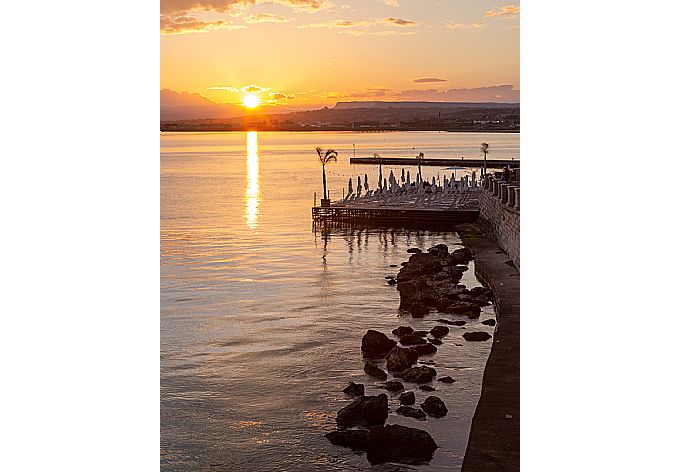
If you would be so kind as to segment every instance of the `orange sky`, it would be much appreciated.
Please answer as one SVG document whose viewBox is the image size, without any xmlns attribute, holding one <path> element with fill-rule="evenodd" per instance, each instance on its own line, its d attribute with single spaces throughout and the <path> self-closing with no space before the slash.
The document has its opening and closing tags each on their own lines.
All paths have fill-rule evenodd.
<svg viewBox="0 0 690 472">
<path fill-rule="evenodd" d="M 239 104 L 247 93 L 257 94 L 263 102 L 297 108 L 322 106 L 345 100 L 490 101 L 518 101 L 518 93 L 504 87 L 500 89 L 466 90 L 504 85 L 519 89 L 519 4 L 492 1 L 456 0 L 161 0 L 161 88 L 198 93 L 217 102 Z"/>
</svg>

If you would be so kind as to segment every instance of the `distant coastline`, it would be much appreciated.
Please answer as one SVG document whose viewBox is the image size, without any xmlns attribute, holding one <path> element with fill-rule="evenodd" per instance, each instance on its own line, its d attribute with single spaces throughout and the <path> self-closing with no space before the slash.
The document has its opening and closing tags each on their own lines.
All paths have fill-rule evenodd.
<svg viewBox="0 0 690 472">
<path fill-rule="evenodd" d="M 453 129 L 431 128 L 361 128 L 333 127 L 280 127 L 260 126 L 236 127 L 179 125 L 171 125 L 161 123 L 160 132 L 227 132 L 268 131 L 307 132 L 323 132 L 346 131 L 365 133 L 372 132 L 396 132 L 407 131 L 411 132 L 426 131 L 431 131 L 461 133 L 492 132 L 490 133 L 520 133 L 520 128 L 504 129 Z"/>
</svg>

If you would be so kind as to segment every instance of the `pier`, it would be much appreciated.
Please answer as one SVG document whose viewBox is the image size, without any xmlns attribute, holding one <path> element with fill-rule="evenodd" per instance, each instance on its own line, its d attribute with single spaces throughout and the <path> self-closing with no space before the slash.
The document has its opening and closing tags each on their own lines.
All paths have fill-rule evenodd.
<svg viewBox="0 0 690 472">
<path fill-rule="evenodd" d="M 484 159 L 423 159 L 420 161 L 416 158 L 397 158 L 353 157 L 348 160 L 351 165 L 397 165 L 415 167 L 419 165 L 426 166 L 449 167 L 471 167 L 478 168 L 484 166 Z M 487 168 L 503 168 L 509 166 L 517 169 L 520 165 L 520 160 L 494 159 L 487 159 L 486 164 Z"/>
</svg>

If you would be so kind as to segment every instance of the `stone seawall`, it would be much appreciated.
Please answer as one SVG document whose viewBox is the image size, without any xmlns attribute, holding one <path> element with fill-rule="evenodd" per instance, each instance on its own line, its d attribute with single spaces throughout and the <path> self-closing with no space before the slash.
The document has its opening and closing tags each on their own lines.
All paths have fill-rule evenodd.
<svg viewBox="0 0 690 472">
<path fill-rule="evenodd" d="M 480 212 L 479 215 L 480 220 L 493 238 L 495 238 L 500 248 L 505 251 L 510 259 L 519 271 L 520 265 L 520 214 L 519 207 L 509 206 L 509 203 L 504 203 L 500 197 L 500 191 L 498 196 L 493 193 L 490 189 L 482 189 L 480 194 L 479 203 Z M 517 200 L 517 205 L 519 205 L 519 196 L 518 199 L 513 199 L 512 204 Z"/>
</svg>

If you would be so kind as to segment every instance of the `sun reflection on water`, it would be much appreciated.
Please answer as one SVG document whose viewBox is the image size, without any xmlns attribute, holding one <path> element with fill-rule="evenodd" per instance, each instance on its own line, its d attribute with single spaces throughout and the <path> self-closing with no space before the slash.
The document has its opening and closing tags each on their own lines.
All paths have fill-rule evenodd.
<svg viewBox="0 0 690 472">
<path fill-rule="evenodd" d="M 253 229 L 257 228 L 257 222 L 259 210 L 260 196 L 259 169 L 258 140 L 256 131 L 249 131 L 246 135 L 247 168 L 246 177 L 245 202 L 245 223 L 248 228 Z"/>
</svg>

